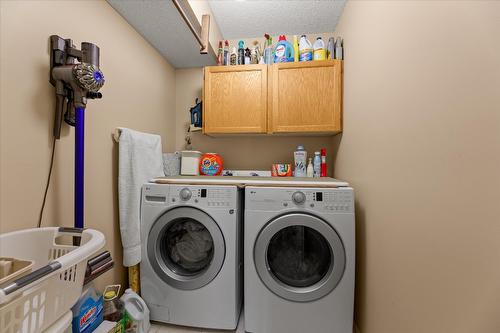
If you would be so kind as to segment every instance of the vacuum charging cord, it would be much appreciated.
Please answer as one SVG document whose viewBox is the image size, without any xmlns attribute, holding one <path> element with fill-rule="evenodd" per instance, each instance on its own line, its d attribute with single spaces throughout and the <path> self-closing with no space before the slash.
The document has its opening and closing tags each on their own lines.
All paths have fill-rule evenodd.
<svg viewBox="0 0 500 333">
<path fill-rule="evenodd" d="M 52 148 L 50 164 L 49 171 L 46 184 L 45 190 L 43 198 L 42 205 L 40 210 L 37 228 L 40 228 L 42 224 L 43 214 L 46 201 L 52 173 L 54 160 L 56 144 L 56 139 L 57 138 L 53 137 Z"/>
</svg>

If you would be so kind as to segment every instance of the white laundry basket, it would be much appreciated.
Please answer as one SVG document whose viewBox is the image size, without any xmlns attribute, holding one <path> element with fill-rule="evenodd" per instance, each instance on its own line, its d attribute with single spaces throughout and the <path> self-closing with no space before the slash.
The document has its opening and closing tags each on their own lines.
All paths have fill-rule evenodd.
<svg viewBox="0 0 500 333">
<path fill-rule="evenodd" d="M 72 333 L 72 325 L 73 315 L 72 311 L 69 311 L 65 314 L 53 324 L 48 328 L 43 332 L 45 333 Z"/>
<path fill-rule="evenodd" d="M 68 312 L 78 299 L 81 293 L 88 259 L 105 245 L 105 239 L 101 232 L 90 229 L 85 230 L 72 228 L 47 227 L 49 228 L 30 229 L 13 232 L 0 235 L 0 257 L 13 257 L 21 259 L 34 261 L 33 271 L 29 274 L 0 286 L 0 333 L 35 333 L 42 332 L 60 320 L 67 317 Z M 58 244 L 57 239 L 61 236 L 72 236 L 81 241 L 79 246 Z"/>
</svg>

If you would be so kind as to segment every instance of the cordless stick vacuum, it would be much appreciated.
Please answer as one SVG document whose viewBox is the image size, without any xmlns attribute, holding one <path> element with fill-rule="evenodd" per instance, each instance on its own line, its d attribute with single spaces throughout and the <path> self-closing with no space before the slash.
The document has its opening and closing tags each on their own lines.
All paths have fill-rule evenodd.
<svg viewBox="0 0 500 333">
<path fill-rule="evenodd" d="M 53 134 L 56 140 L 60 139 L 62 119 L 70 125 L 75 127 L 75 179 L 74 198 L 75 202 L 74 219 L 74 227 L 79 228 L 84 228 L 84 132 L 85 110 L 88 99 L 100 99 L 103 95 L 97 91 L 104 85 L 104 77 L 99 68 L 99 47 L 94 44 L 86 42 L 81 43 L 81 50 L 77 49 L 73 44 L 71 39 L 65 39 L 53 34 L 50 38 L 50 83 L 56 88 L 56 105 Z"/>
</svg>

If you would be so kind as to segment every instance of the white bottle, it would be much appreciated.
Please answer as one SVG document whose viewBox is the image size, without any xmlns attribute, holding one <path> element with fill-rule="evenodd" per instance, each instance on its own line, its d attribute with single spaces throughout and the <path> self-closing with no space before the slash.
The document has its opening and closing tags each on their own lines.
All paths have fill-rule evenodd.
<svg viewBox="0 0 500 333">
<path fill-rule="evenodd" d="M 294 176 L 297 177 L 306 177 L 306 171 L 307 153 L 302 145 L 299 145 L 294 153 Z"/>
<path fill-rule="evenodd" d="M 120 299 L 123 303 L 126 311 L 132 320 L 137 326 L 135 332 L 140 333 L 148 333 L 150 329 L 149 310 L 143 299 L 140 296 L 130 289 L 126 289 L 124 293 Z"/>
<path fill-rule="evenodd" d="M 299 42 L 299 60 L 300 62 L 305 61 L 309 61 L 313 60 L 313 51 L 311 43 L 307 39 L 305 35 L 302 35 Z"/>
<path fill-rule="evenodd" d="M 316 60 L 326 60 L 326 54 L 325 45 L 321 37 L 318 37 L 313 46 L 314 51 L 313 55 L 313 59 Z"/>
<path fill-rule="evenodd" d="M 312 159 L 313 158 L 309 158 L 309 160 L 307 168 L 307 177 L 312 178 L 314 174 Z"/>
<path fill-rule="evenodd" d="M 337 37 L 336 41 L 335 42 L 335 59 L 343 60 L 343 41 L 341 37 Z"/>
<path fill-rule="evenodd" d="M 321 174 L 321 159 L 320 152 L 316 151 L 318 152 L 313 153 L 315 154 L 313 164 L 313 175 L 316 179 L 317 176 L 319 178 Z"/>
</svg>

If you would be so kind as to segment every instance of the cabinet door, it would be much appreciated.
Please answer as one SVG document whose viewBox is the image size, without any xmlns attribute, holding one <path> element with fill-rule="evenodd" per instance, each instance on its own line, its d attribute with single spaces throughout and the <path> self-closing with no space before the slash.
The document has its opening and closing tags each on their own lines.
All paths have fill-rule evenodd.
<svg viewBox="0 0 500 333">
<path fill-rule="evenodd" d="M 273 64 L 271 71 L 272 88 L 270 92 L 272 103 L 271 131 L 275 133 L 320 133 L 333 134 L 341 132 L 342 128 L 341 112 L 342 108 L 342 61 L 336 60 L 329 60 L 325 61 L 314 61 L 306 62 Z"/>
<path fill-rule="evenodd" d="M 214 66 L 205 68 L 203 111 L 203 129 L 205 134 L 244 133 L 267 133 L 267 65 L 240 65 L 238 66 Z"/>
</svg>

